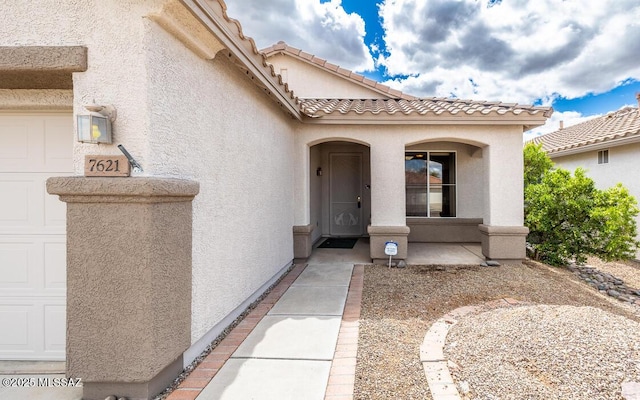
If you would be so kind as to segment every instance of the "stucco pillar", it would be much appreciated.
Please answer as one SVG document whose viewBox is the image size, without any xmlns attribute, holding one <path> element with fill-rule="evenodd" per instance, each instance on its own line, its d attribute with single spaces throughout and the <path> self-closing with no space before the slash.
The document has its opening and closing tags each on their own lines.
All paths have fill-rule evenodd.
<svg viewBox="0 0 640 400">
<path fill-rule="evenodd" d="M 160 392 L 182 371 L 182 354 L 190 346 L 191 314 L 192 201 L 200 188 L 197 182 L 183 180 L 155 178 L 104 178 L 60 177 L 47 180 L 47 190 L 67 203 L 67 376 L 83 379 L 83 399 L 103 399 L 109 395 L 123 396 L 132 399 L 148 399 Z"/>
<path fill-rule="evenodd" d="M 501 138 L 483 149 L 484 169 L 484 202 L 485 206 L 484 217 L 484 224 L 479 225 L 483 255 L 489 259 L 505 262 L 519 262 L 526 257 L 525 244 L 528 229 L 522 225 L 524 220 L 523 168 L 522 131 L 515 128 L 514 132 L 506 132 Z"/>
<path fill-rule="evenodd" d="M 293 227 L 293 231 L 294 259 L 295 262 L 304 262 L 311 256 L 313 244 L 312 239 L 312 233 L 314 229 L 314 225 L 308 224 L 309 225 L 295 226 Z"/>
<path fill-rule="evenodd" d="M 406 195 L 404 173 L 404 166 L 405 148 L 404 144 L 392 135 L 381 135 L 370 145 L 371 163 L 371 225 L 367 228 L 370 236 L 370 254 L 373 262 L 387 262 L 389 257 L 384 254 L 385 242 L 390 241 L 398 242 L 398 255 L 394 256 L 395 259 L 406 259 L 409 229 L 406 225 Z"/>
</svg>

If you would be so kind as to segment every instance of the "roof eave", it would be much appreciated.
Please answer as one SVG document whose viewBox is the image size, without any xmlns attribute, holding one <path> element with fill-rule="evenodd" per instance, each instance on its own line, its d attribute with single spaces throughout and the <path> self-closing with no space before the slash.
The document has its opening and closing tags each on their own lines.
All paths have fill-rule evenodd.
<svg viewBox="0 0 640 400">
<path fill-rule="evenodd" d="M 554 158 L 582 153 L 614 147 L 635 143 L 640 143 L 640 134 L 635 134 L 635 135 L 622 138 L 611 139 L 607 139 L 588 144 L 573 146 L 569 148 L 564 148 L 560 150 L 545 150 L 550 158 Z"/>
<path fill-rule="evenodd" d="M 330 114 L 320 115 L 306 115 L 301 121 L 312 124 L 340 124 L 371 125 L 375 124 L 382 125 L 490 125 L 522 125 L 524 131 L 543 125 L 546 121 L 546 116 L 537 117 L 531 116 L 524 117 L 468 116 L 470 115 L 456 116 L 432 115 L 428 116 L 420 115 L 392 114 L 375 114 L 371 113 L 355 114 L 348 115 L 341 114 L 337 115 Z"/>
<path fill-rule="evenodd" d="M 297 98 L 290 92 L 285 91 L 278 75 L 273 71 L 273 67 L 266 63 L 251 38 L 245 38 L 238 22 L 234 20 L 225 18 L 226 9 L 219 1 L 192 0 L 180 0 L 214 35 L 220 39 L 225 46 L 250 73 L 252 78 L 258 79 L 261 87 L 266 90 L 267 94 L 275 98 L 285 110 L 298 120 L 302 119 Z"/>
</svg>

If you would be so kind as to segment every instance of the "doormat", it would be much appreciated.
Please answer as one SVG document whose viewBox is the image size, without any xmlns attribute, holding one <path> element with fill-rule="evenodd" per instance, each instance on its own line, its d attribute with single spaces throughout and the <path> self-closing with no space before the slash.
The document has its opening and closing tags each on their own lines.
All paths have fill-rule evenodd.
<svg viewBox="0 0 640 400">
<path fill-rule="evenodd" d="M 349 249 L 353 248 L 358 239 L 359 238 L 327 238 L 323 243 L 318 246 L 318 248 L 338 248 Z"/>
</svg>

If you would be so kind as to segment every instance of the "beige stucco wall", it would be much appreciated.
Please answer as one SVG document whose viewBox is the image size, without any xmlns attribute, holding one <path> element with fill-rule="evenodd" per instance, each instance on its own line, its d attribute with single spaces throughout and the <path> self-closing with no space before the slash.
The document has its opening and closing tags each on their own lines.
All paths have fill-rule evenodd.
<svg viewBox="0 0 640 400">
<path fill-rule="evenodd" d="M 276 72 L 281 74 L 284 80 L 298 97 L 305 98 L 377 98 L 384 97 L 379 93 L 342 77 L 310 64 L 290 56 L 279 54 L 269 57 L 268 62 L 274 65 Z"/>
<path fill-rule="evenodd" d="M 292 226 L 293 137 L 290 118 L 224 58 L 208 61 L 198 57 L 148 17 L 162 12 L 166 0 L 110 0 L 99 2 L 80 0 L 64 2 L 45 0 L 37 2 L 12 2 L 11 7 L 4 7 L 0 30 L 0 46 L 64 46 L 79 45 L 88 47 L 88 70 L 73 75 L 73 113 L 84 112 L 83 105 L 91 103 L 113 104 L 119 113 L 113 125 L 114 145 L 74 144 L 74 168 L 77 175 L 83 174 L 84 154 L 121 154 L 116 145 L 122 143 L 144 168 L 142 175 L 187 178 L 200 183 L 200 192 L 193 205 L 193 293 L 192 342 L 196 341 L 290 262 L 293 257 Z"/>
<path fill-rule="evenodd" d="M 144 168 L 154 175 L 191 178 L 200 182 L 200 193 L 194 201 L 193 250 L 193 304 L 192 341 L 198 339 L 293 259 L 292 231 L 292 188 L 294 164 L 290 155 L 293 150 L 293 135 L 290 118 L 256 87 L 221 53 L 212 61 L 201 60 L 151 21 L 145 48 L 147 52 L 147 73 L 151 82 L 163 82 L 148 88 L 149 98 L 155 99 L 150 105 L 150 128 L 149 159 Z"/>
<path fill-rule="evenodd" d="M 640 180 L 637 173 L 639 164 L 638 159 L 640 155 L 640 143 L 632 143 L 627 145 L 612 147 L 605 147 L 582 153 L 558 157 L 553 157 L 552 160 L 558 166 L 573 171 L 579 166 L 587 170 L 587 175 L 592 178 L 599 189 L 606 189 L 618 183 L 622 183 L 637 200 L 640 200 Z M 609 149 L 609 163 L 605 164 L 598 164 L 598 150 L 604 150 Z M 636 220 L 638 227 L 640 227 L 640 215 Z M 640 258 L 640 249 L 636 254 L 636 258 Z M 636 237 L 640 240 L 640 234 Z"/>
<path fill-rule="evenodd" d="M 309 153 L 309 146 L 329 140 L 347 140 L 369 145 L 371 154 L 371 181 L 372 224 L 379 226 L 405 226 L 405 215 L 404 155 L 406 148 L 447 147 L 459 150 L 458 178 L 460 183 L 459 204 L 460 217 L 482 218 L 485 224 L 500 226 L 523 226 L 522 132 L 519 126 L 445 125 L 422 126 L 418 125 L 347 125 L 301 125 L 297 127 L 295 156 L 297 165 L 306 166 L 304 162 Z M 295 189 L 295 225 L 307 225 L 311 219 L 308 207 L 309 170 L 296 170 Z M 477 169 L 467 175 L 462 169 Z"/>
</svg>

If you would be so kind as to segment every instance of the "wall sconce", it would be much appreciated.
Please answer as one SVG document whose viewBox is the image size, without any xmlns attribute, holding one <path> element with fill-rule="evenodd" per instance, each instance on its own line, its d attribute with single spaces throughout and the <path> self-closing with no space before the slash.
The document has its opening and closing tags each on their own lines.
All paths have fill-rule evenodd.
<svg viewBox="0 0 640 400">
<path fill-rule="evenodd" d="M 318 167 L 316 171 L 316 175 L 318 176 L 322 176 L 322 168 L 320 167 Z"/>
<path fill-rule="evenodd" d="M 77 127 L 78 141 L 85 143 L 112 143 L 112 131 L 111 124 L 116 118 L 116 109 L 111 105 L 102 106 L 102 105 L 91 104 L 83 107 L 90 112 L 87 114 L 81 114 L 77 116 Z"/>
</svg>

